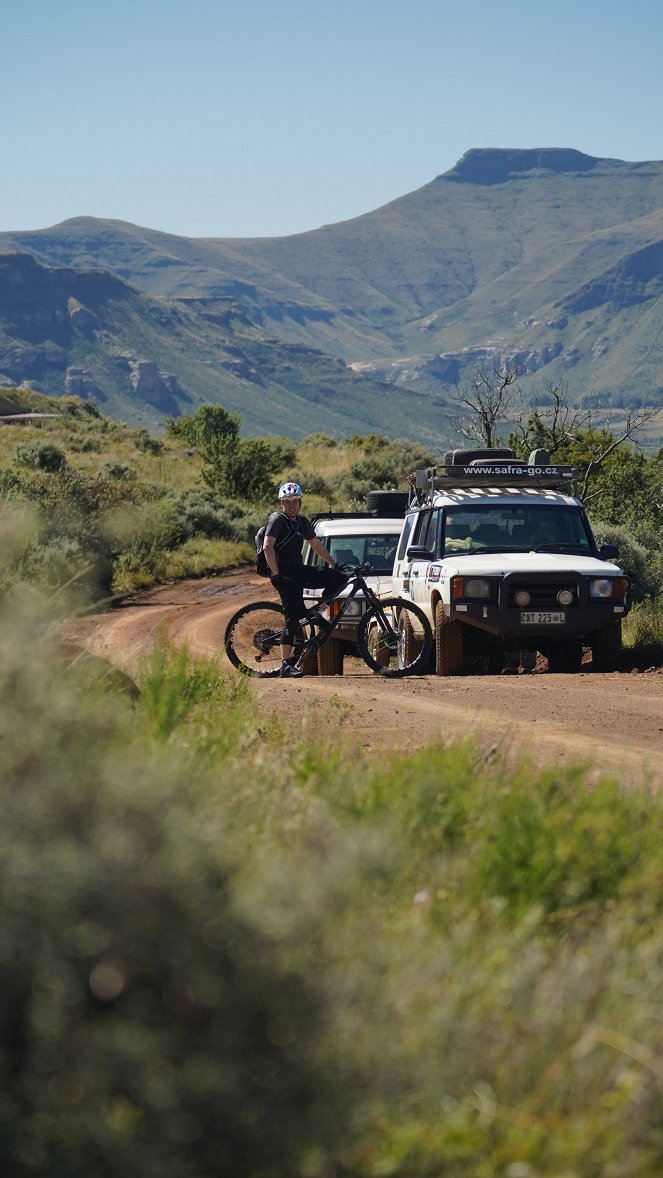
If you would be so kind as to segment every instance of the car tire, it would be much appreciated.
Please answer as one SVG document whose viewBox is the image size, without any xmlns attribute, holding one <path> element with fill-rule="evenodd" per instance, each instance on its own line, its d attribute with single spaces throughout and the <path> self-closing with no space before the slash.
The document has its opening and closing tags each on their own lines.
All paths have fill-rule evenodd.
<svg viewBox="0 0 663 1178">
<path fill-rule="evenodd" d="M 621 619 L 616 620 L 589 635 L 589 639 L 592 655 L 592 670 L 598 672 L 608 672 L 617 670 L 621 664 L 622 648 L 622 634 Z"/>
<path fill-rule="evenodd" d="M 464 637 L 463 624 L 455 619 L 451 619 L 445 614 L 442 601 L 438 601 L 435 614 L 436 675 L 441 676 L 460 675 L 463 669 Z"/>
<path fill-rule="evenodd" d="M 553 648 L 549 648 L 546 653 L 548 662 L 548 668 L 550 672 L 564 674 L 576 673 L 581 667 L 583 650 L 581 636 L 575 636 Z"/>
<path fill-rule="evenodd" d="M 374 660 L 380 665 L 388 668 L 390 660 L 388 651 L 384 649 L 379 649 L 377 630 L 375 626 L 368 636 L 368 645 L 369 651 Z"/>
<path fill-rule="evenodd" d="M 303 655 L 299 664 L 301 671 L 307 676 L 317 676 L 318 674 L 317 652 L 310 652 Z"/>
<path fill-rule="evenodd" d="M 487 462 L 492 462 L 498 460 L 509 460 L 513 461 L 515 456 L 513 450 L 506 448 L 486 449 L 477 448 L 473 449 L 447 451 L 444 456 L 444 466 L 457 465 L 465 465 L 477 459 L 483 460 Z"/>
<path fill-rule="evenodd" d="M 412 624 L 408 615 L 404 614 L 400 623 L 402 629 L 404 650 L 404 659 L 407 664 L 413 663 L 421 651 L 423 646 L 423 639 L 419 639 L 415 634 Z"/>
<path fill-rule="evenodd" d="M 392 491 L 383 491 L 375 490 L 367 493 L 365 497 L 368 512 L 382 516 L 396 518 L 404 516 L 408 503 L 408 492 Z"/>
<path fill-rule="evenodd" d="M 317 668 L 319 676 L 328 676 L 343 675 L 343 653 L 340 641 L 334 638 L 330 638 L 317 652 Z"/>
</svg>

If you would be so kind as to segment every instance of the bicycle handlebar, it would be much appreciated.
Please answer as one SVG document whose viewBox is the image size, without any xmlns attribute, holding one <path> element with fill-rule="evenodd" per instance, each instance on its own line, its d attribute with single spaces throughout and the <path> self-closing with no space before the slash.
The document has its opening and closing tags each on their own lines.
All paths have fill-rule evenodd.
<svg viewBox="0 0 663 1178">
<path fill-rule="evenodd" d="M 364 575 L 368 572 L 372 571 L 372 566 L 369 561 L 357 566 L 349 564 L 341 564 L 337 566 L 339 570 L 351 576 Z"/>
</svg>

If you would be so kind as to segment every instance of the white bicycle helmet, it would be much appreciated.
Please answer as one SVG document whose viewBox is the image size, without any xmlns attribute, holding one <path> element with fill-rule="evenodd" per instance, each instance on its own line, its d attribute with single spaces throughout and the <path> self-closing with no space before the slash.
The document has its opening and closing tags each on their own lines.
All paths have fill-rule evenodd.
<svg viewBox="0 0 663 1178">
<path fill-rule="evenodd" d="M 278 497 L 279 501 L 286 499 L 290 499 L 301 498 L 303 494 L 302 488 L 298 483 L 292 482 L 288 482 L 280 486 L 278 493 Z"/>
</svg>

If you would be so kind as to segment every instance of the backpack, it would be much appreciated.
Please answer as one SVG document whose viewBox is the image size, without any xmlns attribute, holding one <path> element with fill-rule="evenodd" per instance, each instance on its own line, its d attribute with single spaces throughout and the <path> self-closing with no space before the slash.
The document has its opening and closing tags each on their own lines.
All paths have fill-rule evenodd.
<svg viewBox="0 0 663 1178">
<path fill-rule="evenodd" d="M 272 574 L 265 557 L 263 550 L 264 539 L 267 526 L 275 515 L 286 520 L 288 527 L 288 535 L 281 540 L 276 542 L 275 547 L 277 551 L 286 545 L 296 529 L 292 528 L 286 516 L 281 513 L 273 513 L 269 518 L 266 525 L 261 526 L 255 535 L 256 559 L 256 572 L 263 577 L 270 577 Z"/>
</svg>

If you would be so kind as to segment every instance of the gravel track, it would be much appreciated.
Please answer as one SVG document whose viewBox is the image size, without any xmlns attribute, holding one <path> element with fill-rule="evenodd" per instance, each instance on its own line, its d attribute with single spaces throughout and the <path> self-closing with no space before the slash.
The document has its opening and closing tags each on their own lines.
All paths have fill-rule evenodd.
<svg viewBox="0 0 663 1178">
<path fill-rule="evenodd" d="M 556 675 L 541 671 L 515 676 L 471 676 L 443 679 L 429 676 L 394 681 L 372 675 L 360 660 L 346 660 L 343 677 L 312 677 L 301 680 L 251 680 L 262 710 L 300 731 L 314 733 L 317 739 L 338 739 L 339 733 L 359 750 L 375 756 L 424 747 L 434 741 L 453 741 L 471 732 L 484 756 L 502 755 L 509 763 L 525 754 L 539 766 L 566 761 L 587 761 L 595 772 L 614 772 L 626 785 L 663 784 L 663 668 L 628 665 L 618 672 L 597 675 L 589 669 L 574 675 Z M 245 601 L 274 597 L 274 589 L 250 570 L 242 568 L 213 579 L 160 587 L 128 598 L 107 613 L 69 620 L 62 628 L 62 638 L 135 674 L 141 658 L 148 657 L 159 632 L 176 645 L 187 645 L 193 655 L 216 655 L 227 673 L 236 674 L 223 652 L 223 635 L 228 619 Z"/>
</svg>

